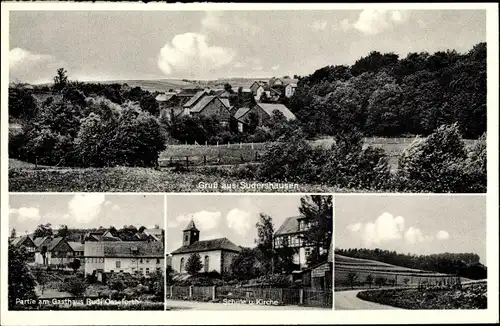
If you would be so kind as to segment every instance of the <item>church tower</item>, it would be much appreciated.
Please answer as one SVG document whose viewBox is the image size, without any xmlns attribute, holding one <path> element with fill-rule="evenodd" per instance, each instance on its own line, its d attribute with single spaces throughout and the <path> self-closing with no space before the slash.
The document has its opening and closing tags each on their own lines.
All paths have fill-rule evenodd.
<svg viewBox="0 0 500 326">
<path fill-rule="evenodd" d="M 193 220 L 191 220 L 187 227 L 183 230 L 183 246 L 188 246 L 194 243 L 199 240 L 199 230 L 197 229 Z"/>
</svg>

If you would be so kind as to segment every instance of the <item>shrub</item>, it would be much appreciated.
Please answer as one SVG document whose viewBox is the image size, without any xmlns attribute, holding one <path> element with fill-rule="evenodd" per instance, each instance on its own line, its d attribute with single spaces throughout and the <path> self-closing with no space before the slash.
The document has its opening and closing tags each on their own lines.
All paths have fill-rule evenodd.
<svg viewBox="0 0 500 326">
<path fill-rule="evenodd" d="M 417 139 L 406 149 L 402 152 L 399 158 L 398 180 L 401 190 L 437 192 L 464 192 L 466 185 L 464 184 L 465 172 L 465 160 L 467 156 L 465 144 L 460 135 L 457 124 L 449 126 L 445 125 L 438 128 L 434 133 L 423 139 Z"/>
<path fill-rule="evenodd" d="M 65 279 L 64 283 L 61 285 L 64 291 L 68 292 L 75 296 L 80 296 L 84 294 L 86 290 L 86 286 L 87 286 L 85 282 L 82 278 L 76 277 L 69 277 Z"/>
<path fill-rule="evenodd" d="M 468 191 L 473 192 L 479 192 L 483 193 L 486 192 L 487 180 L 487 156 L 486 135 L 484 134 L 479 138 L 477 142 L 470 151 L 465 163 L 466 175 L 466 183 L 468 186 Z"/>
</svg>

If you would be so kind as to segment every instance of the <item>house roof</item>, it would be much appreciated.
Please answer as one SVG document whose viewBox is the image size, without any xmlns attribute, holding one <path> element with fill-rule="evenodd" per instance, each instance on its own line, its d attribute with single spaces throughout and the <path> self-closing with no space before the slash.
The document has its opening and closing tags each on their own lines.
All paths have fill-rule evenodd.
<svg viewBox="0 0 500 326">
<path fill-rule="evenodd" d="M 144 233 L 154 235 L 161 236 L 162 232 L 162 229 L 161 228 L 155 229 L 157 228 L 148 228 L 143 231 Z"/>
<path fill-rule="evenodd" d="M 299 229 L 299 220 L 303 218 L 302 216 L 291 216 L 293 217 L 288 217 L 275 233 L 275 235 L 279 235 L 290 234 L 300 232 Z"/>
<path fill-rule="evenodd" d="M 24 236 L 16 237 L 16 238 L 12 240 L 11 244 L 15 246 L 22 246 L 20 245 L 24 244 L 25 240 L 29 239 L 32 243 L 32 239 L 29 236 L 25 235 Z"/>
<path fill-rule="evenodd" d="M 50 237 L 38 237 L 33 240 L 33 241 L 35 245 L 38 248 L 39 247 L 46 242 L 50 241 L 51 240 Z"/>
<path fill-rule="evenodd" d="M 240 108 L 235 112 L 234 117 L 235 119 L 239 119 L 245 115 L 249 110 L 250 112 L 250 108 L 245 107 L 241 107 L 243 108 Z"/>
<path fill-rule="evenodd" d="M 219 99 L 227 108 L 231 108 L 231 106 L 228 98 L 219 98 Z"/>
<path fill-rule="evenodd" d="M 264 110 L 269 116 L 272 116 L 273 112 L 273 111 L 277 110 L 283 113 L 284 116 L 289 120 L 294 120 L 296 119 L 295 115 L 285 106 L 286 105 L 280 104 L 259 103 L 256 105 L 258 106 Z"/>
<path fill-rule="evenodd" d="M 64 238 L 60 237 L 56 237 L 56 238 L 51 239 L 51 241 L 43 244 L 43 245 L 47 245 L 47 251 L 51 251 L 62 241 L 64 241 Z"/>
<path fill-rule="evenodd" d="M 163 258 L 164 252 L 163 244 L 159 242 L 131 241 L 123 241 L 119 242 L 101 242 L 100 245 L 103 249 L 103 257 L 121 257 L 125 258 L 130 257 L 152 257 Z"/>
<path fill-rule="evenodd" d="M 76 242 L 70 241 L 72 242 L 67 242 L 70 247 L 71 247 L 73 251 L 84 251 L 84 244 L 83 244 L 80 242 Z"/>
<path fill-rule="evenodd" d="M 123 241 L 120 238 L 112 236 L 106 236 L 94 234 L 89 235 L 97 241 Z"/>
<path fill-rule="evenodd" d="M 185 107 L 190 107 L 194 105 L 205 95 L 206 95 L 206 92 L 204 90 L 196 93 L 193 97 L 189 99 L 190 100 L 183 105 Z"/>
<path fill-rule="evenodd" d="M 161 102 L 165 102 L 169 100 L 177 94 L 173 93 L 167 93 L 165 94 L 159 94 L 155 99 L 156 101 Z"/>
<path fill-rule="evenodd" d="M 190 110 L 190 112 L 201 112 L 212 100 L 216 99 L 220 101 L 222 100 L 215 96 L 206 96 L 202 98 L 201 99 L 201 100 L 193 106 Z M 226 105 L 222 102 L 224 105 L 224 106 Z"/>
<path fill-rule="evenodd" d="M 226 238 L 219 238 L 217 239 L 207 240 L 194 242 L 193 244 L 187 246 L 183 246 L 179 248 L 171 253 L 172 255 L 176 254 L 196 252 L 205 251 L 224 250 L 238 252 L 242 249 L 236 245 Z"/>
<path fill-rule="evenodd" d="M 192 230 L 195 231 L 199 231 L 196 227 L 195 222 L 194 224 L 194 220 L 191 220 L 187 226 L 183 231 L 188 231 Z"/>
</svg>

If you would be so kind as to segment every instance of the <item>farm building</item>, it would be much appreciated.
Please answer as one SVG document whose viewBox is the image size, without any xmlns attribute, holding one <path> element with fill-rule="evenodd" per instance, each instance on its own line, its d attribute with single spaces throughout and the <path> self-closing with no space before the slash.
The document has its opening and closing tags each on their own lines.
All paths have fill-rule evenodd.
<svg viewBox="0 0 500 326">
<path fill-rule="evenodd" d="M 135 241 L 130 241 L 112 242 L 105 241 L 101 242 L 86 242 L 84 246 L 85 270 L 85 274 L 120 272 L 134 274 L 139 273 L 146 276 L 153 271 L 162 269 L 164 262 L 164 248 L 163 243 L 159 242 Z"/>
<path fill-rule="evenodd" d="M 230 109 L 227 105 L 229 105 L 229 102 L 224 103 L 222 100 L 215 96 L 203 96 L 200 101 L 189 110 L 189 114 L 194 116 L 199 115 L 211 116 L 214 115 L 218 117 L 222 124 L 228 124 L 231 116 Z"/>
<path fill-rule="evenodd" d="M 216 271 L 222 275 L 228 272 L 232 261 L 236 255 L 240 252 L 241 248 L 236 245 L 226 238 L 222 238 L 200 241 L 200 232 L 196 227 L 194 221 L 191 221 L 183 231 L 183 245 L 171 253 L 172 261 L 171 263 L 174 270 L 179 273 L 186 273 L 186 264 L 191 254 L 196 253 L 200 255 L 203 266 L 200 272 L 207 272 Z"/>
<path fill-rule="evenodd" d="M 23 236 L 22 236 L 15 238 L 11 241 L 11 245 L 12 245 L 17 248 L 21 248 L 21 247 L 25 248 L 28 254 L 28 261 L 32 262 L 35 258 L 36 245 L 31 237 L 27 235 Z"/>
<path fill-rule="evenodd" d="M 49 265 L 62 266 L 72 262 L 76 258 L 82 258 L 83 254 L 81 243 L 77 242 L 67 242 L 64 238 L 60 237 L 52 238 L 54 237 L 40 237 L 34 239 L 35 246 L 37 246 L 35 252 L 35 264 L 44 265 Z"/>
</svg>

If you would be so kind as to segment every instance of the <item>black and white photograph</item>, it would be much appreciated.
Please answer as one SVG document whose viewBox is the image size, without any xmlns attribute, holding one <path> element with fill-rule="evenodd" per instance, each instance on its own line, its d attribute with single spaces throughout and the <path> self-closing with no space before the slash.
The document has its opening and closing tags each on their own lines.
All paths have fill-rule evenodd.
<svg viewBox="0 0 500 326">
<path fill-rule="evenodd" d="M 487 309 L 486 214 L 486 199 L 485 195 L 406 196 L 368 195 L 359 197 L 335 196 L 335 247 L 334 264 L 335 310 L 437 309 Z"/>
<path fill-rule="evenodd" d="M 333 248 L 332 235 L 333 207 L 332 196 L 322 195 L 189 195 L 167 195 L 167 239 L 166 310 L 275 310 L 332 309 L 332 274 Z"/>
<path fill-rule="evenodd" d="M 9 192 L 294 192 L 298 193 L 387 192 L 486 193 L 486 72 L 487 68 L 486 9 L 453 10 L 377 9 L 373 7 L 361 10 L 212 10 L 143 10 L 128 11 L 16 10 L 9 13 L 8 82 L 9 157 L 8 166 Z"/>
<path fill-rule="evenodd" d="M 108 195 L 100 194 L 40 195 L 11 195 L 9 205 L 8 282 L 8 300 L 9 310 L 164 310 L 165 268 L 164 195 Z"/>
</svg>

